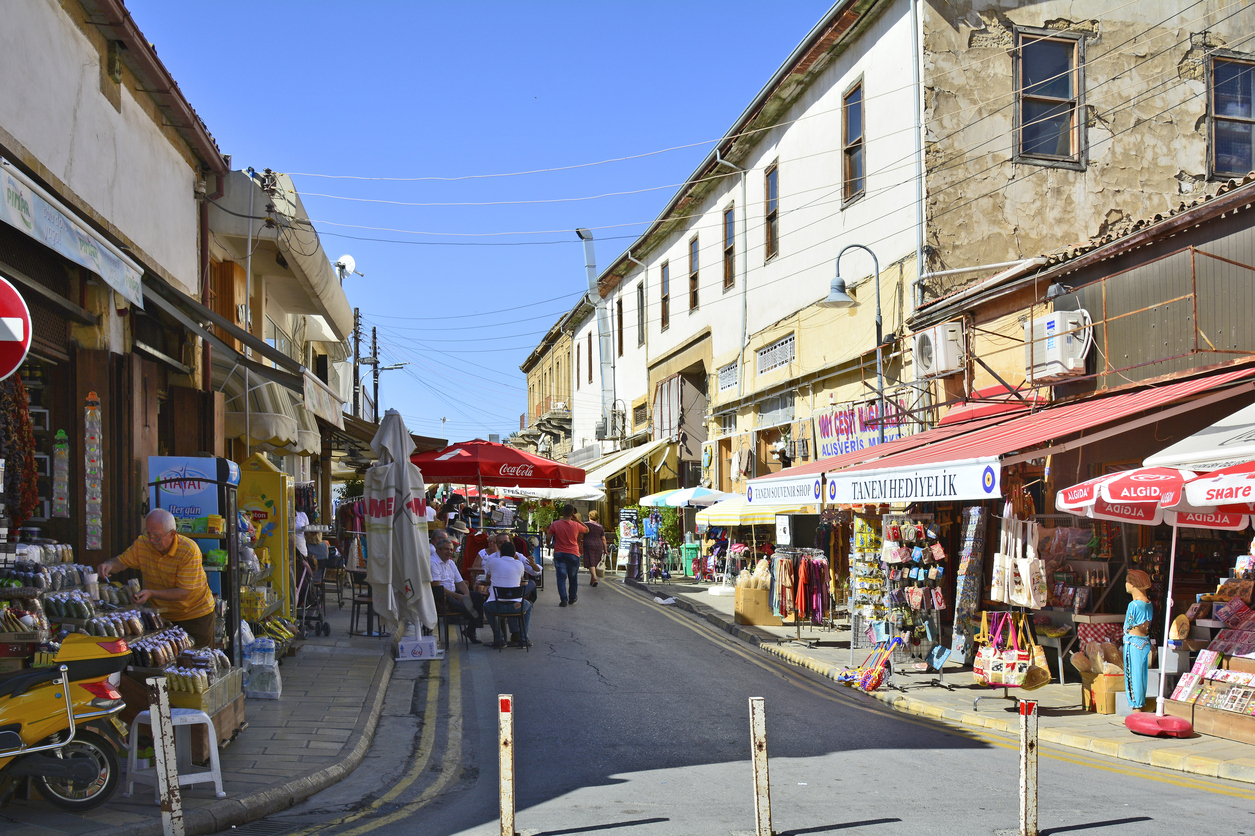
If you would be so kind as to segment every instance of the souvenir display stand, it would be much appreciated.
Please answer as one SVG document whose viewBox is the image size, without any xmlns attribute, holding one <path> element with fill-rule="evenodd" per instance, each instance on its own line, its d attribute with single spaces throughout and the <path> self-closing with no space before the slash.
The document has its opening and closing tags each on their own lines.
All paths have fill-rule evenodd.
<svg viewBox="0 0 1255 836">
<path fill-rule="evenodd" d="M 887 639 L 886 625 L 889 617 L 889 610 L 885 603 L 886 585 L 886 572 L 881 559 L 882 542 L 880 518 L 871 515 L 855 514 L 850 549 L 850 570 L 851 642 L 850 665 L 855 666 L 855 650 L 870 650 L 876 643 Z M 880 625 L 878 633 L 875 625 Z"/>
</svg>

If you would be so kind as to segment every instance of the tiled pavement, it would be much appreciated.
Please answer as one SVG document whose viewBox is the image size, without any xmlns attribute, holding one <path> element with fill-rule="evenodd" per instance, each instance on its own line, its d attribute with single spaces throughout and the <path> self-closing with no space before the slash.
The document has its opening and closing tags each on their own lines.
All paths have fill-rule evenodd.
<svg viewBox="0 0 1255 836">
<path fill-rule="evenodd" d="M 1039 736 L 1045 741 L 1134 762 L 1195 774 L 1255 783 L 1255 746 L 1199 735 L 1184 739 L 1154 738 L 1136 735 L 1126 729 L 1122 717 L 1085 712 L 1081 707 L 1081 688 L 1078 681 L 1060 685 L 1057 680 L 1030 693 L 1039 704 Z M 679 580 L 664 584 L 631 584 L 652 597 L 677 599 L 675 605 L 773 654 L 831 679 L 852 664 L 849 628 L 830 630 L 803 623 L 800 642 L 796 626 L 771 627 L 734 624 L 735 597 L 709 595 L 710 585 Z M 976 686 L 969 671 L 947 663 L 941 680 L 954 689 L 936 686 L 937 674 L 898 670 L 897 683 L 902 690 L 878 689 L 872 696 L 900 711 L 970 729 L 983 728 L 1019 734 L 1019 721 L 1012 702 L 998 699 L 1004 692 Z M 854 652 L 853 665 L 861 664 L 871 650 Z M 973 699 L 983 696 L 978 709 Z"/>
<path fill-rule="evenodd" d="M 227 799 L 217 800 L 209 783 L 182 790 L 187 834 L 209 833 L 284 809 L 333 783 L 354 769 L 369 747 L 393 668 L 389 640 L 348 636 L 348 610 L 336 610 L 333 603 L 330 614 L 331 636 L 306 639 L 295 656 L 286 658 L 280 668 L 283 687 L 281 700 L 246 700 L 246 727 L 220 754 Z M 133 798 L 124 798 L 125 784 L 121 782 L 111 801 L 82 815 L 63 813 L 41 799 L 15 800 L 0 810 L 0 831 L 6 836 L 123 836 L 147 836 L 161 833 L 160 811 L 150 787 L 137 786 Z"/>
</svg>

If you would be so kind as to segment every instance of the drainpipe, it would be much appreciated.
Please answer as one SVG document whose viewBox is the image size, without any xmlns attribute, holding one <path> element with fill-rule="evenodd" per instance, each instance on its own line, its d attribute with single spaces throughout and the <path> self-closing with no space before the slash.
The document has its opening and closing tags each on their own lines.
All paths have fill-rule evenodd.
<svg viewBox="0 0 1255 836">
<path fill-rule="evenodd" d="M 200 240 L 199 267 L 201 278 L 201 302 L 206 307 L 210 306 L 211 288 L 209 234 L 209 203 L 220 199 L 225 191 L 225 174 L 218 173 L 216 177 L 217 187 L 213 193 L 200 196 L 199 213 L 199 228 Z M 202 385 L 203 391 L 212 391 L 212 349 L 207 341 L 203 341 L 202 365 L 203 378 Z"/>
<path fill-rule="evenodd" d="M 921 81 L 921 70 L 922 54 L 920 36 L 920 20 L 918 8 L 918 0 L 911 0 L 911 18 L 913 89 L 913 99 L 915 122 L 914 138 L 915 142 L 916 194 L 916 225 L 917 229 L 916 258 L 917 275 L 912 284 L 912 291 L 910 295 L 912 312 L 923 303 L 923 280 L 925 268 L 923 261 L 925 244 L 923 143 L 922 138 L 923 126 L 922 122 L 923 92 Z"/>
<path fill-rule="evenodd" d="M 747 315 L 748 249 L 746 181 L 747 170 L 723 159 L 718 148 L 715 149 L 716 165 L 723 165 L 741 173 L 742 255 L 742 297 L 741 334 L 738 359 L 738 398 L 744 398 L 745 356 L 745 349 L 747 342 Z"/>
<path fill-rule="evenodd" d="M 584 247 L 590 299 L 595 305 L 599 340 L 603 419 L 605 423 L 607 439 L 613 436 L 614 373 L 612 336 L 610 332 L 606 300 L 600 293 L 595 263 L 593 235 L 589 229 L 581 228 L 575 231 L 583 243 Z"/>
</svg>

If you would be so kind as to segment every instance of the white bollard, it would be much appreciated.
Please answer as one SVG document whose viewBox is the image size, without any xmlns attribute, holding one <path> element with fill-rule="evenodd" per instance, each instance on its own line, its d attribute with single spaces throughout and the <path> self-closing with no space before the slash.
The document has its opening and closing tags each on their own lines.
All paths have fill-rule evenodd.
<svg viewBox="0 0 1255 836">
<path fill-rule="evenodd" d="M 1038 836 L 1037 812 L 1038 804 L 1037 766 L 1038 754 L 1038 705 L 1036 701 L 1020 700 L 1019 707 L 1021 740 L 1020 751 L 1020 815 L 1019 830 L 1020 836 Z"/>
<path fill-rule="evenodd" d="M 499 762 L 500 784 L 500 836 L 516 836 L 514 827 L 515 807 L 514 769 L 513 695 L 499 695 Z"/>
<path fill-rule="evenodd" d="M 773 836 L 771 814 L 770 792 L 764 698 L 758 697 L 749 699 L 755 807 L 755 836 Z"/>
<path fill-rule="evenodd" d="M 172 721 L 166 676 L 148 678 L 146 682 L 149 700 L 150 724 L 154 742 L 155 767 L 161 806 L 163 833 L 167 836 L 184 836 L 185 831 L 178 774 L 174 727 Z"/>
</svg>

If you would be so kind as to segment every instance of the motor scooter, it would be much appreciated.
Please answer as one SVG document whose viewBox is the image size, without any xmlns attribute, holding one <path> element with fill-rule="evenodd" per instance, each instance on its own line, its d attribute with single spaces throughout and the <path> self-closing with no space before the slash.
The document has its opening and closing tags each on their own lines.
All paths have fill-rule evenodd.
<svg viewBox="0 0 1255 836">
<path fill-rule="evenodd" d="M 119 753 L 127 730 L 116 717 L 126 705 L 108 678 L 123 669 L 130 659 L 130 649 L 122 639 L 67 634 L 51 666 L 0 675 L 0 807 L 10 799 L 23 778 L 31 777 L 41 796 L 57 807 L 79 813 L 105 802 L 113 794 L 120 777 Z"/>
</svg>

